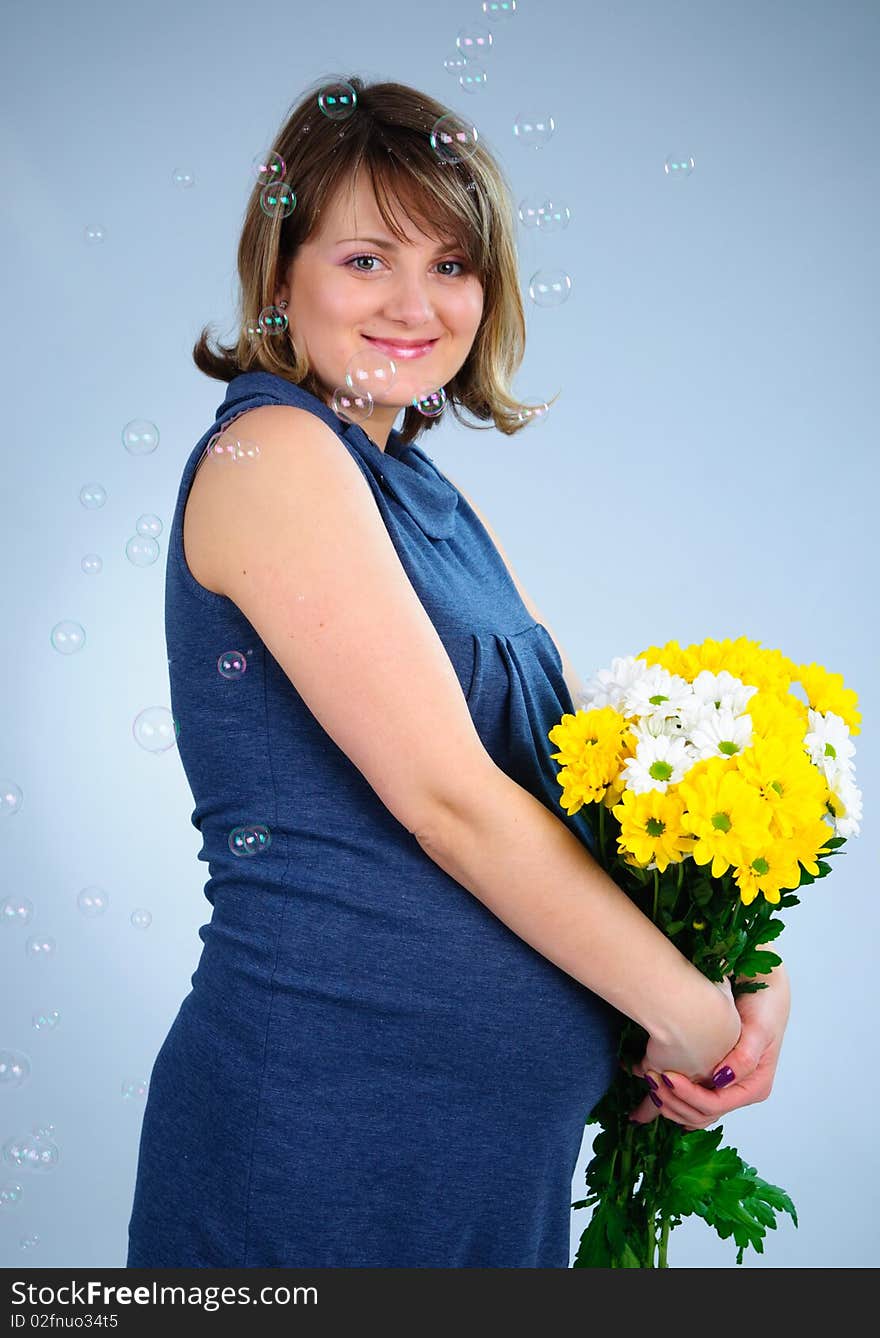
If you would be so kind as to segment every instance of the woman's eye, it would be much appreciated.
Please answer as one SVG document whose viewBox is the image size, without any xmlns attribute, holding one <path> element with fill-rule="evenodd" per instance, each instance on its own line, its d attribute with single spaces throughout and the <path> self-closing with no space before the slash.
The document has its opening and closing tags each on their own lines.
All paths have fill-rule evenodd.
<svg viewBox="0 0 880 1338">
<path fill-rule="evenodd" d="M 380 257 L 370 254 L 362 254 L 352 258 L 347 264 L 356 268 L 363 273 L 372 273 L 377 271 L 373 267 L 367 268 L 360 267 L 357 262 L 362 261 L 378 261 Z M 465 263 L 455 260 L 445 260 L 437 263 L 444 266 L 453 265 L 458 265 L 463 273 L 465 268 Z M 447 275 L 444 277 L 459 277 L 458 275 Z"/>
</svg>

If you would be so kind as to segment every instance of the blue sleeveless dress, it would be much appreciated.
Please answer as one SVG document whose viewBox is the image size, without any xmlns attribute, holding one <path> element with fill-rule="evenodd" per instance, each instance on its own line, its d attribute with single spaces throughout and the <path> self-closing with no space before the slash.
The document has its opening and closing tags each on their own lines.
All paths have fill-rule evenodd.
<svg viewBox="0 0 880 1338">
<path fill-rule="evenodd" d="M 235 603 L 199 585 L 185 563 L 182 514 L 197 465 L 212 436 L 249 408 L 283 403 L 312 411 L 334 431 L 363 473 L 409 579 L 447 649 L 481 739 L 496 764 L 542 802 L 590 848 L 587 823 L 563 810 L 547 732 L 572 706 L 555 643 L 524 607 L 501 557 L 473 510 L 422 449 L 391 432 L 385 452 L 313 395 L 273 373 L 249 372 L 232 379 L 214 422 L 185 463 L 171 529 L 166 570 L 166 641 L 178 750 L 196 804 L 191 820 L 202 836 L 211 919 L 198 930 L 204 945 L 190 986 L 154 1063 L 143 1118 L 128 1244 L 127 1267 L 569 1267 L 572 1180 L 588 1114 L 614 1078 L 622 1015 L 523 941 L 473 895 L 432 861 L 320 725 Z M 230 832 L 260 823 L 272 839 L 248 854 Z M 246 655 L 246 671 L 232 679 L 218 672 L 218 657 L 231 650 Z"/>
</svg>

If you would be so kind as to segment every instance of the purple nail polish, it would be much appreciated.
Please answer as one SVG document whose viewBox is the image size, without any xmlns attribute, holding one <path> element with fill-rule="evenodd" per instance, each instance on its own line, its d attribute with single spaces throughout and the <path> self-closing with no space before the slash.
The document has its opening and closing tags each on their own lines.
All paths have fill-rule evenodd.
<svg viewBox="0 0 880 1338">
<path fill-rule="evenodd" d="M 661 1072 L 661 1078 L 667 1087 L 674 1090 L 674 1085 L 665 1073 Z"/>
<path fill-rule="evenodd" d="M 724 1066 L 713 1075 L 712 1083 L 715 1088 L 723 1087 L 729 1084 L 735 1080 L 735 1074 L 728 1066 Z"/>
<path fill-rule="evenodd" d="M 649 1075 L 651 1074 L 645 1074 L 644 1076 L 645 1080 L 649 1085 L 652 1090 L 656 1091 L 659 1087 L 658 1083 Z"/>
<path fill-rule="evenodd" d="M 662 1108 L 663 1103 L 661 1099 L 657 1097 L 653 1091 L 651 1091 L 647 1094 L 651 1097 L 650 1098 L 657 1108 Z"/>
</svg>

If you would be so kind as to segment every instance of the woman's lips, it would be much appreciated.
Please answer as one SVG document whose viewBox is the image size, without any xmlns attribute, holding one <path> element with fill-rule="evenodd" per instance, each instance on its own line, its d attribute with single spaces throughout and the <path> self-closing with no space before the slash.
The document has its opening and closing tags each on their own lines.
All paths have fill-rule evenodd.
<svg viewBox="0 0 880 1338">
<path fill-rule="evenodd" d="M 367 336 L 362 336 L 383 351 L 394 357 L 406 360 L 423 356 L 429 352 L 437 341 L 437 339 L 424 344 L 411 346 L 399 345 L 392 342 L 378 339 Z"/>
</svg>

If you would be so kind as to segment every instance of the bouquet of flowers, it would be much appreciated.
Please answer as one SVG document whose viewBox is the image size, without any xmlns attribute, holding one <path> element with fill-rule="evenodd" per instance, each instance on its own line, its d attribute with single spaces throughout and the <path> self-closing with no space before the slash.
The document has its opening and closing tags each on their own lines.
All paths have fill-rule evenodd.
<svg viewBox="0 0 880 1338">
<path fill-rule="evenodd" d="M 549 731 L 563 794 L 559 803 L 571 815 L 584 808 L 600 864 L 695 966 L 716 983 L 730 977 L 733 995 L 767 987 L 752 978 L 769 972 L 782 958 L 765 948 L 784 928 L 778 913 L 800 902 L 793 891 L 826 875 L 846 838 L 859 833 L 861 794 L 855 783 L 852 738 L 860 729 L 856 694 L 817 663 L 796 665 L 780 653 L 743 638 L 680 647 L 675 641 L 615 661 L 588 684 L 574 715 L 567 714 Z M 620 1042 L 621 1072 L 586 1120 L 601 1125 L 585 1175 L 589 1196 L 571 1207 L 593 1207 L 573 1267 L 666 1267 L 669 1232 L 694 1213 L 738 1245 L 737 1264 L 749 1245 L 762 1254 L 764 1236 L 782 1210 L 797 1224 L 796 1209 L 785 1191 L 761 1179 L 733 1148 L 721 1148 L 722 1127 L 687 1131 L 660 1117 L 645 1125 L 629 1122 L 629 1113 L 644 1094 L 630 1070 L 643 1056 L 649 1037 L 639 1025 L 627 1019 Z M 802 687 L 805 702 L 791 688 Z"/>
</svg>

